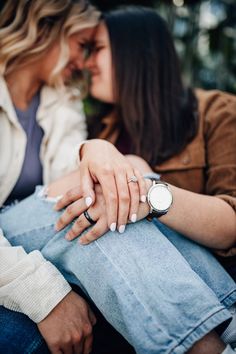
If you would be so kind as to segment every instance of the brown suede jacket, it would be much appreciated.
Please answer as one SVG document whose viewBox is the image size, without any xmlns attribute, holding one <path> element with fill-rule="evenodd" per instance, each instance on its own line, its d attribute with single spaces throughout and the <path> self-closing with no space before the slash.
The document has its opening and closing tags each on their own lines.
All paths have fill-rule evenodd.
<svg viewBox="0 0 236 354">
<path fill-rule="evenodd" d="M 186 147 L 182 152 L 174 156 L 163 163 L 155 167 L 155 171 L 161 174 L 163 180 L 178 187 L 197 193 L 215 196 L 224 200 L 236 211 L 236 96 L 219 91 L 205 91 L 198 88 L 195 92 L 198 100 L 199 108 L 199 128 L 196 136 Z M 118 134 L 110 134 L 113 123 L 106 118 L 106 127 L 101 137 L 105 138 L 114 143 Z M 220 256 L 229 258 L 226 263 L 236 264 L 236 245 L 228 251 L 219 252 Z M 235 235 L 236 233 L 236 214 L 235 216 Z"/>
</svg>

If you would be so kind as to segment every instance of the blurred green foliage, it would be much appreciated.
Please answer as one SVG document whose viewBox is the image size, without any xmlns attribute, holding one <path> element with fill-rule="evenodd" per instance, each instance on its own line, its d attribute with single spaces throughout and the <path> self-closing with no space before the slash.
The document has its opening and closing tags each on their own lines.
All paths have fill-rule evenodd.
<svg viewBox="0 0 236 354">
<path fill-rule="evenodd" d="M 92 2 L 104 11 L 123 5 L 133 4 L 147 6 L 155 8 L 167 21 L 175 40 L 176 48 L 179 54 L 184 78 L 187 84 L 197 87 L 209 88 L 216 88 L 231 92 L 236 93 L 236 0 L 206 0 L 202 1 L 186 0 L 129 0 L 118 1 L 116 0 L 94 0 Z"/>
</svg>

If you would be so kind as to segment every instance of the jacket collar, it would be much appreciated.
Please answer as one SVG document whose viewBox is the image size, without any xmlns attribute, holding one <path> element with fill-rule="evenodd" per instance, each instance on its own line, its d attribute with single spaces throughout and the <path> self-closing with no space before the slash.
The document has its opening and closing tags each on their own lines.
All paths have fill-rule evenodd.
<svg viewBox="0 0 236 354">
<path fill-rule="evenodd" d="M 66 101 L 69 99 L 76 98 L 80 98 L 80 92 L 77 88 L 58 89 L 45 85 L 44 85 L 41 90 L 40 97 L 40 104 L 39 109 L 37 115 L 37 120 L 39 121 L 45 117 L 48 113 L 48 109 L 52 106 L 60 105 L 62 101 Z"/>
<path fill-rule="evenodd" d="M 3 76 L 0 76 L 0 93 L 1 91 L 0 100 L 0 109 L 1 109 L 7 112 L 10 121 L 15 124 L 19 124 L 18 121 L 15 111 L 10 94 L 5 80 Z"/>
<path fill-rule="evenodd" d="M 61 90 L 57 89 L 44 85 L 41 90 L 40 97 L 40 104 L 37 115 L 37 120 L 39 121 L 47 116 L 48 110 L 49 107 L 58 104 L 66 99 L 74 97 L 75 98 L 80 97 L 80 91 L 74 88 L 63 90 L 62 88 Z M 10 94 L 8 89 L 7 84 L 3 76 L 0 75 L 0 108 L 7 112 L 9 118 L 12 123 L 17 124 L 19 123 L 17 118 Z"/>
</svg>

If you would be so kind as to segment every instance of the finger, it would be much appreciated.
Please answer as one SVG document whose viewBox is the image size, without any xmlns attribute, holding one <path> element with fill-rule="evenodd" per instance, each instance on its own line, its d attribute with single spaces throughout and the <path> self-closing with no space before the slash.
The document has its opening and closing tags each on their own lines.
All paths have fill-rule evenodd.
<svg viewBox="0 0 236 354">
<path fill-rule="evenodd" d="M 91 226 L 91 223 L 87 220 L 83 214 L 82 214 L 74 223 L 72 227 L 67 233 L 65 236 L 65 238 L 69 241 L 73 240 L 74 239 L 80 235 L 84 230 Z"/>
<path fill-rule="evenodd" d="M 68 205 L 82 197 L 81 188 L 82 187 L 78 186 L 76 187 L 75 187 L 70 190 L 56 203 L 54 207 L 54 210 L 58 210 L 57 211 L 62 209 Z"/>
<path fill-rule="evenodd" d="M 50 353 L 55 354 L 63 354 L 63 350 L 59 348 L 55 348 L 54 346 L 50 346 L 47 342 L 48 347 L 50 351 Z"/>
<path fill-rule="evenodd" d="M 85 339 L 83 336 L 82 339 L 80 335 L 78 338 L 79 339 L 75 341 L 73 347 L 73 354 L 82 354 L 84 353 L 84 349 Z"/>
<path fill-rule="evenodd" d="M 80 244 L 85 245 L 90 243 L 96 240 L 107 232 L 108 230 L 106 218 L 100 218 L 98 221 L 85 235 L 81 236 L 81 237 L 79 241 Z"/>
<path fill-rule="evenodd" d="M 93 327 L 97 322 L 97 320 L 93 312 L 89 306 L 88 308 L 88 315 L 92 325 Z"/>
<path fill-rule="evenodd" d="M 85 201 L 87 208 L 93 204 L 95 200 L 94 187 L 94 183 L 92 178 L 87 167 L 87 165 L 82 165 L 81 163 L 81 170 L 80 168 L 81 174 L 81 191 Z"/>
<path fill-rule="evenodd" d="M 91 333 L 90 335 L 85 338 L 84 345 L 84 349 L 83 354 L 90 354 L 92 352 L 93 336 Z"/>
<path fill-rule="evenodd" d="M 139 170 L 135 169 L 134 168 L 134 172 L 136 176 L 138 179 L 139 190 L 140 196 L 140 201 L 144 203 L 146 202 L 147 190 L 147 188 L 145 180 L 143 176 L 140 172 Z"/>
<path fill-rule="evenodd" d="M 68 341 L 68 343 L 64 343 L 61 348 L 62 349 L 62 353 L 65 354 L 73 354 L 74 352 L 74 347 L 71 341 Z M 77 353 L 82 353 L 82 351 L 81 351 Z"/>
<path fill-rule="evenodd" d="M 77 217 L 81 215 L 87 208 L 84 202 L 84 199 L 82 198 L 78 200 L 69 205 L 66 209 L 61 215 L 57 221 L 55 225 L 56 232 L 57 231 L 59 231 L 66 227 L 69 224 Z"/>
<path fill-rule="evenodd" d="M 124 233 L 126 225 L 129 217 L 130 205 L 130 196 L 129 189 L 127 181 L 127 175 L 132 176 L 134 171 L 130 170 L 126 174 L 126 170 L 121 170 L 116 172 L 116 181 L 118 193 L 118 198 L 119 202 L 118 207 L 118 226 L 117 228 L 120 233 Z"/>
<path fill-rule="evenodd" d="M 129 218 L 132 222 L 136 222 L 137 218 L 137 216 L 140 200 L 140 195 L 139 182 L 138 184 L 139 178 L 142 178 L 141 174 L 137 175 L 135 170 L 133 174 L 133 175 L 137 177 L 137 182 L 132 182 L 131 180 L 128 184 L 129 191 L 130 195 L 130 203 Z M 127 180 L 129 180 L 130 177 L 127 176 Z"/>
<path fill-rule="evenodd" d="M 108 228 L 112 231 L 115 231 L 117 225 L 117 221 L 118 203 L 117 188 L 114 175 L 112 171 L 108 170 L 104 170 L 104 172 L 101 177 L 103 177 L 97 181 L 100 183 L 105 201 L 107 214 L 107 224 Z"/>
</svg>

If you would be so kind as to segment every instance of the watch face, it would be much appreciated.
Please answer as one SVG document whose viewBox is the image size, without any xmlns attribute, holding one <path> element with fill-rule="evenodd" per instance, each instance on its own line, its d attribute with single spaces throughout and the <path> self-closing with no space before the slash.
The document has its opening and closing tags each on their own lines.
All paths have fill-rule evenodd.
<svg viewBox="0 0 236 354">
<path fill-rule="evenodd" d="M 167 186 L 168 185 L 163 184 L 159 183 L 161 184 L 156 184 L 150 188 L 148 195 L 149 202 L 152 208 L 156 211 L 161 212 L 165 211 L 169 209 L 172 203 L 173 198 L 171 193 Z"/>
</svg>

